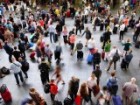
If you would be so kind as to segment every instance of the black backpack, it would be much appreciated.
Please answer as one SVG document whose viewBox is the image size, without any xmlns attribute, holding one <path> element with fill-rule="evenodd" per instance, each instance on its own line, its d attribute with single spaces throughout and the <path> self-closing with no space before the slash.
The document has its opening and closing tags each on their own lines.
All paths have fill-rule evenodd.
<svg viewBox="0 0 140 105">
<path fill-rule="evenodd" d="M 44 87 L 44 91 L 45 93 L 49 93 L 50 91 L 50 84 L 45 84 Z"/>
<path fill-rule="evenodd" d="M 22 65 L 21 69 L 25 72 L 27 72 L 29 69 L 29 63 L 26 61 L 25 60 L 22 64 Z"/>
<path fill-rule="evenodd" d="M 113 61 L 116 61 L 120 60 L 120 56 L 117 49 L 116 52 L 113 57 Z"/>
<path fill-rule="evenodd" d="M 3 67 L 0 69 L 2 74 L 7 74 L 5 75 L 10 74 L 10 70 L 8 68 L 4 67 Z"/>
<path fill-rule="evenodd" d="M 71 98 L 66 97 L 64 100 L 64 105 L 72 105 L 73 102 Z"/>
</svg>

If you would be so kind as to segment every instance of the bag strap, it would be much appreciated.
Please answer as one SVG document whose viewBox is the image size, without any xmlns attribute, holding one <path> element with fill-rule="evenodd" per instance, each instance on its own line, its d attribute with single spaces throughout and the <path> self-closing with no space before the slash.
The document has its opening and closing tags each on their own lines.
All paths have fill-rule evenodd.
<svg viewBox="0 0 140 105">
<path fill-rule="evenodd" d="M 18 67 L 20 67 L 20 66 L 14 63 L 12 63 Z"/>
</svg>

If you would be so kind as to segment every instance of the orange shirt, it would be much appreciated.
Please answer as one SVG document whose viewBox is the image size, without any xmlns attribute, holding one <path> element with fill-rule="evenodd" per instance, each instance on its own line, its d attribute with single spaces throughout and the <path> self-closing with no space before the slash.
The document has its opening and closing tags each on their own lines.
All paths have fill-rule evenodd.
<svg viewBox="0 0 140 105">
<path fill-rule="evenodd" d="M 129 24 L 129 19 L 125 18 L 123 21 L 126 26 L 130 25 Z"/>
<path fill-rule="evenodd" d="M 40 26 L 44 27 L 44 21 L 42 20 L 39 21 Z"/>
</svg>

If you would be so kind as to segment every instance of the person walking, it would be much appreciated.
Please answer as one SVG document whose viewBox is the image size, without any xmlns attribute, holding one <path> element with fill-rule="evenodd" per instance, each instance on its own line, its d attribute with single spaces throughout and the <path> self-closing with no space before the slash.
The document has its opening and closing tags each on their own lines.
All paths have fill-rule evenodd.
<svg viewBox="0 0 140 105">
<path fill-rule="evenodd" d="M 111 41 L 110 40 L 106 42 L 105 45 L 104 49 L 105 55 L 104 60 L 108 61 L 108 54 L 110 53 L 111 47 Z"/>
<path fill-rule="evenodd" d="M 98 49 L 96 49 L 96 52 L 92 55 L 94 56 L 93 59 L 93 69 L 95 70 L 96 65 L 100 65 L 101 59 L 101 55 L 98 51 Z"/>
<path fill-rule="evenodd" d="M 123 104 L 126 105 L 133 105 L 134 104 L 132 98 L 133 98 L 133 94 L 134 94 L 138 92 L 138 87 L 136 83 L 136 78 L 132 77 L 130 81 L 131 82 L 126 82 L 123 87 L 122 89 L 123 93 L 122 98 L 123 96 Z"/>
<path fill-rule="evenodd" d="M 60 42 L 56 47 L 54 53 L 55 58 L 57 66 L 58 64 L 59 66 L 61 59 L 62 48 L 60 44 Z"/>
<path fill-rule="evenodd" d="M 100 69 L 100 66 L 98 65 L 96 65 L 96 67 L 94 71 L 91 73 L 94 73 L 97 79 L 97 85 L 99 85 L 100 79 L 102 72 Z"/>
<path fill-rule="evenodd" d="M 67 39 L 68 31 L 66 26 L 64 26 L 62 31 L 64 44 L 67 44 Z"/>
<path fill-rule="evenodd" d="M 45 60 L 45 58 L 42 58 L 41 60 L 41 64 L 39 66 L 40 71 L 40 75 L 42 83 L 43 84 L 47 83 L 45 82 L 50 82 L 49 77 L 49 69 L 50 69 L 49 65 Z"/>
<path fill-rule="evenodd" d="M 122 22 L 122 24 L 120 26 L 120 31 L 119 40 L 122 41 L 124 37 L 125 30 L 125 26 L 126 27 L 124 22 Z"/>
<path fill-rule="evenodd" d="M 77 61 L 84 59 L 83 58 L 83 53 L 82 48 L 83 50 L 83 45 L 80 40 L 76 45 L 77 55 Z"/>
<path fill-rule="evenodd" d="M 109 64 L 108 67 L 104 70 L 109 71 L 111 66 L 112 66 L 113 63 L 114 65 L 114 70 L 116 70 L 116 65 L 117 61 L 119 61 L 121 55 L 122 57 L 122 54 L 119 49 L 115 46 L 113 46 L 113 48 L 110 52 L 108 56 L 110 61 L 109 60 Z"/>
<path fill-rule="evenodd" d="M 79 82 L 81 81 L 77 78 L 73 76 L 72 75 L 70 82 L 69 81 L 68 93 L 70 96 L 72 100 L 73 103 L 74 101 L 75 97 L 76 98 L 78 92 L 79 86 Z"/>
<path fill-rule="evenodd" d="M 24 83 L 24 80 L 22 74 L 21 67 L 22 65 L 17 61 L 16 60 L 13 56 L 12 59 L 12 63 L 10 68 L 14 73 L 14 74 L 16 81 L 17 85 L 20 86 L 19 77 L 20 77 L 21 82 Z"/>
</svg>

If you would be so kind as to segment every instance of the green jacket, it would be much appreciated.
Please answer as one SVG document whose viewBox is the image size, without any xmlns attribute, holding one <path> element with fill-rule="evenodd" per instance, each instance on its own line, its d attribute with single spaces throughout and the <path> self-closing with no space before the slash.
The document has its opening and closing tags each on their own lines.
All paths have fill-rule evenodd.
<svg viewBox="0 0 140 105">
<path fill-rule="evenodd" d="M 106 52 L 110 52 L 111 48 L 111 43 L 107 42 L 105 45 L 104 51 Z"/>
</svg>

